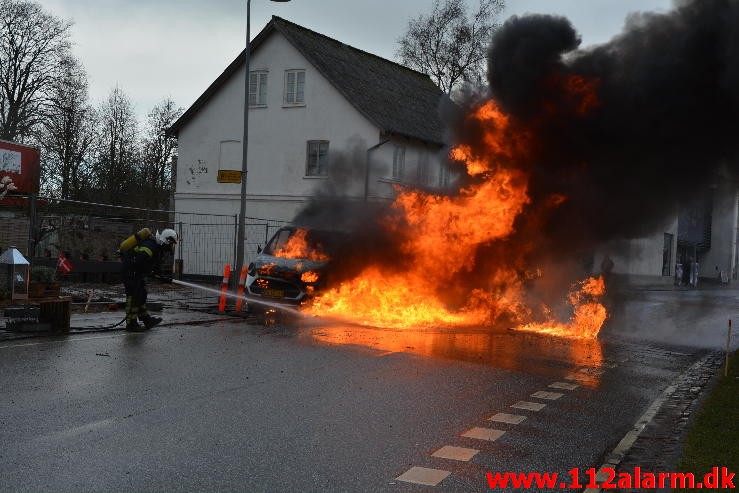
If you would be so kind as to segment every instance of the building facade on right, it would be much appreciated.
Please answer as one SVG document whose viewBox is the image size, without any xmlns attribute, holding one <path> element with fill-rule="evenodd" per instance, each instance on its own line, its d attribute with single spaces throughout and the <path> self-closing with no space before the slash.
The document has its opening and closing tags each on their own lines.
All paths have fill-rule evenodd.
<svg viewBox="0 0 739 493">
<path fill-rule="evenodd" d="M 593 272 L 598 273 L 609 267 L 613 273 L 631 283 L 646 283 L 675 284 L 685 286 L 691 285 L 690 275 L 697 267 L 697 275 L 702 282 L 729 283 L 739 281 L 739 251 L 737 244 L 739 233 L 739 182 L 732 176 L 721 176 L 711 186 L 701 190 L 696 190 L 695 195 L 680 201 L 674 214 L 667 218 L 662 226 L 646 237 L 611 243 L 601 248 L 594 258 Z"/>
</svg>

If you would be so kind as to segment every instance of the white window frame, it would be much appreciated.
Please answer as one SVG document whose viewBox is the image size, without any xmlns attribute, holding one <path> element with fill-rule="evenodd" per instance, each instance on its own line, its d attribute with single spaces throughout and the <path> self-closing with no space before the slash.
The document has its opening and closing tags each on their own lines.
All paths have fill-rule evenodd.
<svg viewBox="0 0 739 493">
<path fill-rule="evenodd" d="M 309 140 L 307 143 L 306 167 L 305 172 L 305 177 L 327 177 L 330 163 L 329 159 L 330 143 L 328 140 Z M 325 145 L 325 151 L 323 155 L 325 159 L 323 169 L 321 169 L 321 147 Z"/>
<path fill-rule="evenodd" d="M 395 145 L 393 156 L 393 161 L 391 173 L 391 177 L 393 180 L 402 181 L 404 177 L 405 173 L 405 162 L 406 146 L 402 145 Z"/>
<path fill-rule="evenodd" d="M 249 107 L 267 107 L 267 95 L 268 71 L 264 70 L 258 70 L 256 71 L 251 71 L 249 81 Z"/>
<path fill-rule="evenodd" d="M 306 73 L 305 69 L 291 69 L 285 71 L 284 79 L 283 104 L 287 106 L 301 106 L 305 105 L 305 83 Z M 291 75 L 294 77 L 292 82 L 289 81 Z M 302 87 L 300 80 L 302 74 Z"/>
</svg>

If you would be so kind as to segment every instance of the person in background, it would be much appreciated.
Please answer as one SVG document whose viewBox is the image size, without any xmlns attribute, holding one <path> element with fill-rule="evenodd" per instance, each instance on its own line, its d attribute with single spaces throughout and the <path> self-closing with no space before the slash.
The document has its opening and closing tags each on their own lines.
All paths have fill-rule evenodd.
<svg viewBox="0 0 739 493">
<path fill-rule="evenodd" d="M 690 267 L 690 284 L 693 288 L 697 287 L 698 278 L 699 270 L 699 264 L 696 258 L 691 260 Z"/>
<path fill-rule="evenodd" d="M 692 257 L 687 257 L 683 265 L 683 275 L 682 282 L 684 286 L 689 287 L 690 285 L 690 276 L 692 260 Z"/>
<path fill-rule="evenodd" d="M 160 270 L 163 253 L 168 250 L 173 251 L 177 241 L 177 236 L 175 231 L 171 229 L 165 229 L 161 233 L 157 232 L 154 237 L 149 237 L 141 241 L 132 248 L 123 253 L 121 274 L 126 294 L 126 326 L 124 330 L 138 332 L 150 329 L 160 323 L 163 319 L 149 315 L 146 305 L 147 295 L 145 277 Z M 143 327 L 138 323 L 139 319 L 143 323 Z"/>
</svg>

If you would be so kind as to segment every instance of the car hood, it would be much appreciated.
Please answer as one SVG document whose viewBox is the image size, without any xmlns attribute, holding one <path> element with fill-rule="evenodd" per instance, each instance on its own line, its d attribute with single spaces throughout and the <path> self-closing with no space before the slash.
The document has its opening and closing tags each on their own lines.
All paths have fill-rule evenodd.
<svg viewBox="0 0 739 493">
<path fill-rule="evenodd" d="M 298 277 L 303 273 L 307 271 L 320 269 L 326 265 L 327 261 L 316 261 L 308 259 L 299 259 L 279 257 L 261 254 L 254 261 L 255 268 L 260 275 L 265 276 L 280 277 L 287 278 Z"/>
</svg>

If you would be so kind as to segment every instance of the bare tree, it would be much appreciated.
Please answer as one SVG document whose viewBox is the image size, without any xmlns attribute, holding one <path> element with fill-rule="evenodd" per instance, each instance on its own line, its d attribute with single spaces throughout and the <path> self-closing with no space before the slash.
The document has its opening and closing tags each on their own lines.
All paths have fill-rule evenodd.
<svg viewBox="0 0 739 493">
<path fill-rule="evenodd" d="M 45 11 L 37 2 L 20 0 L 0 0 L 0 138 L 10 140 L 23 140 L 31 135 L 31 130 L 43 119 L 49 94 L 55 80 L 63 70 L 64 60 L 69 58 L 71 51 L 69 39 L 71 23 L 57 19 Z"/>
<path fill-rule="evenodd" d="M 183 108 L 177 107 L 173 100 L 167 97 L 154 107 L 148 115 L 144 136 L 141 146 L 141 161 L 142 167 L 140 174 L 143 189 L 148 189 L 149 206 L 158 208 L 164 207 L 172 188 L 172 165 L 177 153 L 177 138 L 167 133 L 167 129 L 183 114 Z"/>
<path fill-rule="evenodd" d="M 486 53 L 493 33 L 497 27 L 496 19 L 505 6 L 505 0 L 480 0 L 478 9 L 469 18 L 464 0 L 434 0 L 433 8 L 428 15 L 422 14 L 409 21 L 407 32 L 400 38 L 396 55 L 403 64 L 427 74 L 446 94 L 451 95 L 453 90 L 459 88 L 463 83 L 480 84 L 484 79 Z"/>
<path fill-rule="evenodd" d="M 95 135 L 95 112 L 89 103 L 86 73 L 76 60 L 70 58 L 65 61 L 63 77 L 56 80 L 52 89 L 46 118 L 42 124 L 38 136 L 39 143 L 43 150 L 42 182 L 44 194 L 69 199 L 81 199 L 86 189 L 90 187 L 90 178 L 89 160 Z"/>
<path fill-rule="evenodd" d="M 137 176 L 137 166 L 139 157 L 138 142 L 138 126 L 132 103 L 126 94 L 119 86 L 112 90 L 107 99 L 101 105 L 98 111 L 96 154 L 94 161 L 95 189 L 99 192 L 105 194 L 106 202 L 120 204 L 135 201 L 138 194 L 137 186 L 140 182 Z"/>
</svg>

